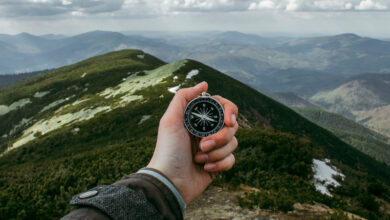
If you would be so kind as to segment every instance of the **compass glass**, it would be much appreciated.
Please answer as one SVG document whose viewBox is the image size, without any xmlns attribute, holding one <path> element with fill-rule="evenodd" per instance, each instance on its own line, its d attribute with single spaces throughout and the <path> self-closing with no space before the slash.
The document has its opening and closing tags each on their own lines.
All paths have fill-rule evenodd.
<svg viewBox="0 0 390 220">
<path fill-rule="evenodd" d="M 224 114 L 223 109 L 221 105 L 218 101 L 213 98 L 209 97 L 198 97 L 189 103 L 185 111 L 185 125 L 191 134 L 200 137 L 205 137 L 218 132 L 220 130 L 221 130 L 224 124 Z"/>
</svg>

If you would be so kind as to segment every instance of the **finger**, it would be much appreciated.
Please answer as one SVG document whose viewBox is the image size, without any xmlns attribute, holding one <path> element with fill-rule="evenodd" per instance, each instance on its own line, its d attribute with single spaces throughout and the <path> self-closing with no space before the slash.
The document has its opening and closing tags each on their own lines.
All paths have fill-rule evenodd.
<svg viewBox="0 0 390 220">
<path fill-rule="evenodd" d="M 214 162 L 219 161 L 223 159 L 228 156 L 235 151 L 238 145 L 237 139 L 234 136 L 229 143 L 224 146 L 212 151 L 207 154 L 208 155 L 207 162 Z"/>
<path fill-rule="evenodd" d="M 185 107 L 191 100 L 195 98 L 202 92 L 206 92 L 208 88 L 208 86 L 207 82 L 202 82 L 193 87 L 188 88 L 180 89 L 176 94 L 169 105 L 167 110 L 164 115 L 162 119 L 163 121 L 167 120 L 168 121 L 183 120 Z"/>
<path fill-rule="evenodd" d="M 224 159 L 217 162 L 210 163 L 206 163 L 204 166 L 204 170 L 208 172 L 216 172 L 225 171 L 231 169 L 235 162 L 235 158 L 233 154 L 230 154 L 230 155 L 224 158 Z"/>
<path fill-rule="evenodd" d="M 236 122 L 236 121 L 238 114 L 238 108 L 234 103 L 229 100 L 217 95 L 216 96 L 212 96 L 216 99 L 221 103 L 224 109 L 225 116 L 224 117 L 224 121 L 227 126 L 232 127 L 233 127 Z"/>
<path fill-rule="evenodd" d="M 238 124 L 237 123 L 232 127 L 226 127 L 226 125 L 223 129 L 216 133 L 207 137 L 202 139 L 200 143 L 200 149 L 205 153 L 210 151 L 214 149 L 225 145 L 232 139 L 236 132 L 238 128 Z"/>
</svg>

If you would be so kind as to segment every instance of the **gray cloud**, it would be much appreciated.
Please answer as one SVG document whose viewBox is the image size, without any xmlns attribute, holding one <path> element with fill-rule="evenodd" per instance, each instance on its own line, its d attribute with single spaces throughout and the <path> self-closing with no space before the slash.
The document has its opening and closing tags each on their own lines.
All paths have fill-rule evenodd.
<svg viewBox="0 0 390 220">
<path fill-rule="evenodd" d="M 382 11 L 390 9 L 390 2 L 387 0 L 258 0 L 258 1 L 251 3 L 249 7 L 250 10 L 270 10 L 293 11 Z"/>
<path fill-rule="evenodd" d="M 112 12 L 117 11 L 121 9 L 124 2 L 124 0 L 4 0 L 0 2 L 0 12 L 2 16 L 9 17 L 18 17 L 41 16 L 47 16 L 65 14 L 81 15 L 84 14 L 96 14 L 108 12 Z"/>
<path fill-rule="evenodd" d="M 390 11 L 390 0 L 2 0 L 0 3 L 0 17 L 40 17 L 57 15 L 70 16 L 84 16 L 108 13 L 113 17 L 128 17 L 137 16 L 144 17 L 180 14 L 194 12 L 223 12 L 246 11 L 296 11 L 305 12 L 328 11 Z"/>
</svg>

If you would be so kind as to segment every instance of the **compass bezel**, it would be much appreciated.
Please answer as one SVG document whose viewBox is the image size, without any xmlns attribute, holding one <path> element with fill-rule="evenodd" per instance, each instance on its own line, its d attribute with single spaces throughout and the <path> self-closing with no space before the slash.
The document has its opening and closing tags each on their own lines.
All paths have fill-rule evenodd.
<svg viewBox="0 0 390 220">
<path fill-rule="evenodd" d="M 222 129 L 224 125 L 224 110 L 222 106 L 215 98 L 207 96 L 206 97 L 200 96 L 189 102 L 185 109 L 184 116 L 184 122 L 185 126 L 190 133 L 195 136 L 203 138 L 216 133 Z M 195 105 L 203 103 L 206 102 L 212 105 L 216 108 L 219 115 L 218 121 L 216 126 L 210 131 L 208 131 L 204 132 L 196 128 L 192 125 L 190 117 L 191 111 Z"/>
</svg>

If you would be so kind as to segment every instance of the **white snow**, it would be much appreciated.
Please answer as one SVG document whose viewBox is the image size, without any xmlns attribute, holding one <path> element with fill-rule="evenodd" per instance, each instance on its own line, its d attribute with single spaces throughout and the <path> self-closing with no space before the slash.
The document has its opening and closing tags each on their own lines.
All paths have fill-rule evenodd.
<svg viewBox="0 0 390 220">
<path fill-rule="evenodd" d="M 29 124 L 30 124 L 30 123 L 33 118 L 32 117 L 27 119 L 25 118 L 24 118 L 16 125 L 10 130 L 9 134 L 10 136 L 14 134 L 21 128 Z"/>
<path fill-rule="evenodd" d="M 110 106 L 106 106 L 102 107 L 98 107 L 93 109 L 81 109 L 80 111 L 73 113 L 69 113 L 62 115 L 56 115 L 48 119 L 39 121 L 27 129 L 23 131 L 23 135 L 15 142 L 14 142 L 12 146 L 5 151 L 7 152 L 14 149 L 19 147 L 27 143 L 36 138 L 35 134 L 39 133 L 43 135 L 47 133 L 60 128 L 66 125 L 70 125 L 80 121 L 88 120 L 92 118 L 97 114 L 101 112 L 105 112 L 111 110 Z"/>
<path fill-rule="evenodd" d="M 4 115 L 10 112 L 18 109 L 21 108 L 30 103 L 32 103 L 30 99 L 28 98 L 24 98 L 26 99 L 21 99 L 17 101 L 12 103 L 10 106 L 4 105 L 0 105 L 0 116 L 3 115 Z"/>
<path fill-rule="evenodd" d="M 39 91 L 35 93 L 34 96 L 36 98 L 41 98 L 45 96 L 51 92 L 49 91 L 45 91 L 39 92 Z"/>
<path fill-rule="evenodd" d="M 142 116 L 142 117 L 138 124 L 140 125 L 141 124 L 145 121 L 151 118 L 151 115 L 146 115 Z"/>
<path fill-rule="evenodd" d="M 333 176 L 341 176 L 343 180 L 345 176 L 339 171 L 336 167 L 328 165 L 330 161 L 329 159 L 325 159 L 324 161 L 313 159 L 313 163 L 312 167 L 314 174 L 314 183 L 316 190 L 320 192 L 329 196 L 332 196 L 327 187 L 330 185 L 336 187 L 340 186 L 340 183 L 335 180 Z"/>
<path fill-rule="evenodd" d="M 153 70 L 149 71 L 145 71 L 145 75 L 141 76 L 134 74 L 129 76 L 126 81 L 121 83 L 115 87 L 110 87 L 99 93 L 99 95 L 104 97 L 107 99 L 112 97 L 116 97 L 118 95 L 125 95 L 130 96 L 134 94 L 135 92 L 147 87 L 155 85 L 163 81 L 166 77 L 171 76 L 173 72 L 182 67 L 187 61 L 183 60 L 165 65 Z"/>
<path fill-rule="evenodd" d="M 190 79 L 194 76 L 198 74 L 199 74 L 199 70 L 195 69 L 193 70 L 192 70 L 187 74 L 186 79 Z"/>
<path fill-rule="evenodd" d="M 79 134 L 77 133 L 81 130 L 79 129 L 81 128 L 77 127 L 75 128 L 70 132 L 73 133 L 74 135 Z"/>
<path fill-rule="evenodd" d="M 143 54 L 139 55 L 137 55 L 137 58 L 142 59 L 144 59 L 145 55 Z"/>
<path fill-rule="evenodd" d="M 82 74 L 81 77 L 82 78 L 83 78 L 88 74 L 86 72 Z"/>
<path fill-rule="evenodd" d="M 181 85 L 180 84 L 174 87 L 168 88 L 168 91 L 175 94 L 180 87 Z"/>
<path fill-rule="evenodd" d="M 43 112 L 55 107 L 71 99 L 72 98 L 76 96 L 74 95 L 71 96 L 64 99 L 60 99 L 53 102 L 43 108 L 40 112 Z"/>
<path fill-rule="evenodd" d="M 77 100 L 70 105 L 74 105 L 73 106 L 80 104 L 89 100 L 91 99 L 87 98 L 85 99 Z"/>
<path fill-rule="evenodd" d="M 178 76 L 176 74 L 173 78 L 174 81 L 178 79 Z"/>
</svg>

